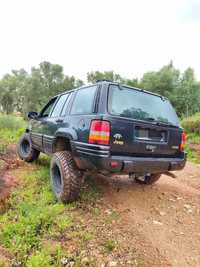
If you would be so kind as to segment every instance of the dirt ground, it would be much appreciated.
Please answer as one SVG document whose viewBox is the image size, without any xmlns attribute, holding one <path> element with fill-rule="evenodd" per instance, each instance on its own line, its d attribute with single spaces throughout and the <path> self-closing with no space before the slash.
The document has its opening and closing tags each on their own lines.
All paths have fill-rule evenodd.
<svg viewBox="0 0 200 267">
<path fill-rule="evenodd" d="M 99 177 L 96 178 L 103 191 L 103 204 L 109 211 L 109 208 L 116 211 L 121 217 L 120 223 L 116 224 L 113 230 L 122 240 L 127 246 L 134 247 L 140 250 L 142 254 L 153 263 L 149 266 L 162 267 L 170 266 L 177 267 L 200 267 L 200 184 L 200 165 L 188 162 L 184 170 L 179 172 L 175 172 L 178 178 L 174 179 L 163 175 L 159 181 L 152 186 L 143 186 L 135 183 L 125 176 L 117 177 L 110 179 Z M 12 157 L 13 153 L 8 157 L 2 172 L 0 174 L 0 202 L 7 197 L 11 188 L 16 185 L 15 178 L 10 175 L 9 169 L 12 164 Z M 130 266 L 137 266 L 137 262 L 130 264 Z M 13 166 L 16 167 L 16 161 Z"/>
<path fill-rule="evenodd" d="M 200 267 L 200 188 L 200 165 L 188 162 L 184 170 L 174 173 L 178 176 L 175 180 L 167 176 L 163 175 L 157 183 L 152 186 L 145 186 L 134 184 L 126 177 L 114 177 L 109 183 L 105 181 L 104 188 L 104 202 L 121 214 L 123 227 L 125 231 L 129 230 L 127 234 L 129 237 L 130 246 L 135 244 L 140 247 L 141 252 L 148 257 L 152 257 L 152 266 L 195 267 Z M 139 236 L 136 241 L 135 235 Z M 132 240 L 130 240 L 130 236 L 133 236 Z"/>
<path fill-rule="evenodd" d="M 12 147 L 11 145 L 8 152 L 5 156 L 5 154 L 0 154 L 0 212 L 4 211 L 5 205 L 6 200 L 8 199 L 13 187 L 17 186 L 17 181 L 15 177 L 14 178 L 10 171 L 13 169 L 17 168 L 20 164 L 20 162 L 17 158 L 16 151 L 16 147 L 14 144 Z"/>
</svg>

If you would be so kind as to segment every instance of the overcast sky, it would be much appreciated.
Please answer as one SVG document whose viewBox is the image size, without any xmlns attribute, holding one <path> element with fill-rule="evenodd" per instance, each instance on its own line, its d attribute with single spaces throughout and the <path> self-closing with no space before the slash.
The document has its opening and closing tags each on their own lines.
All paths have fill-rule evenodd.
<svg viewBox="0 0 200 267">
<path fill-rule="evenodd" d="M 200 80 L 200 0 L 107 0 L 0 0 L 0 76 L 14 69 L 24 68 L 29 71 L 31 66 L 36 66 L 43 61 L 48 61 L 62 65 L 66 74 L 73 75 L 85 79 L 87 71 L 98 70 L 112 70 L 126 77 L 140 77 L 144 72 L 158 69 L 173 60 L 175 67 L 183 70 L 189 66 L 195 69 L 196 75 Z"/>
</svg>

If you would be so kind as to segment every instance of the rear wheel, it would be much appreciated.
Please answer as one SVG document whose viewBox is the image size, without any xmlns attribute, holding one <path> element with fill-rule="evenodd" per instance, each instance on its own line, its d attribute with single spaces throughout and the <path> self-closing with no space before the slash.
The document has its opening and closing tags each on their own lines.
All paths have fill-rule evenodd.
<svg viewBox="0 0 200 267">
<path fill-rule="evenodd" d="M 32 145 L 29 133 L 25 133 L 21 138 L 19 141 L 18 146 L 17 153 L 18 151 L 18 156 L 23 160 L 27 162 L 32 162 L 38 158 L 40 153 L 40 152 L 32 147 Z"/>
<path fill-rule="evenodd" d="M 159 180 L 161 176 L 161 174 L 150 174 L 148 175 L 140 176 L 135 178 L 135 181 L 140 184 L 145 184 L 149 185 L 153 184 Z"/>
<path fill-rule="evenodd" d="M 82 175 L 81 173 L 76 166 L 70 151 L 62 151 L 54 154 L 51 161 L 50 171 L 51 181 L 51 185 L 54 193 L 58 200 L 59 200 L 65 203 L 74 201 L 78 198 L 80 191 L 82 180 Z"/>
</svg>

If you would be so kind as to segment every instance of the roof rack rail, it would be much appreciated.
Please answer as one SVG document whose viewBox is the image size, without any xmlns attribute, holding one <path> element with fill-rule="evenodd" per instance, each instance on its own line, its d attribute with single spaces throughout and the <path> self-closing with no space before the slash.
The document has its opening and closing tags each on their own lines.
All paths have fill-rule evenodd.
<svg viewBox="0 0 200 267">
<path fill-rule="evenodd" d="M 95 81 L 97 82 L 95 83 L 102 82 L 114 82 L 112 80 L 106 79 L 100 79 Z"/>
</svg>

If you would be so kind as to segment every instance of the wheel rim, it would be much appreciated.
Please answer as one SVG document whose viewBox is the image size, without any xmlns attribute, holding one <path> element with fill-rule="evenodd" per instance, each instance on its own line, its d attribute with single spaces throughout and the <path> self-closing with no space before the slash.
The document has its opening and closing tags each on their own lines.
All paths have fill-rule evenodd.
<svg viewBox="0 0 200 267">
<path fill-rule="evenodd" d="M 52 176 L 53 190 L 55 191 L 56 195 L 59 195 L 61 193 L 62 189 L 62 181 L 60 169 L 58 165 L 56 164 L 54 164 L 52 168 Z"/>
<path fill-rule="evenodd" d="M 31 147 L 31 146 L 29 141 L 25 139 L 25 141 L 24 139 L 22 143 L 21 144 L 21 150 L 24 155 L 28 155 L 30 151 Z"/>
</svg>

